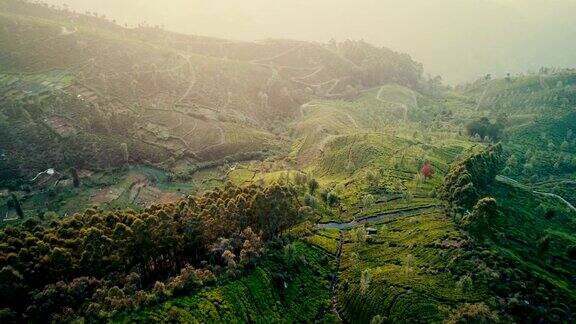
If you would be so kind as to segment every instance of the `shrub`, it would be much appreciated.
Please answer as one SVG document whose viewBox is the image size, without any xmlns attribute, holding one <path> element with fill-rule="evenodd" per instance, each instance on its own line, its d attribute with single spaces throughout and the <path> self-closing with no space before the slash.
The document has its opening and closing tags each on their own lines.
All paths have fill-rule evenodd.
<svg viewBox="0 0 576 324">
<path fill-rule="evenodd" d="M 303 187 L 307 184 L 308 180 L 308 176 L 304 173 L 300 172 L 296 172 L 294 178 L 296 186 Z"/>
<path fill-rule="evenodd" d="M 576 260 L 576 245 L 572 245 L 567 248 L 567 253 L 568 257 L 574 260 Z"/>
<path fill-rule="evenodd" d="M 452 165 L 448 173 L 440 190 L 440 197 L 452 205 L 470 209 L 477 201 L 480 194 L 494 179 L 503 166 L 503 159 L 502 148 L 499 144 L 474 153 Z"/>
<path fill-rule="evenodd" d="M 373 195 L 371 194 L 367 194 L 362 197 L 362 207 L 366 209 L 368 209 L 372 207 L 375 203 L 375 199 Z"/>
<path fill-rule="evenodd" d="M 304 203 L 305 205 L 310 207 L 314 209 L 317 207 L 317 201 L 315 197 L 308 193 L 306 193 L 304 197 Z"/>
<path fill-rule="evenodd" d="M 427 179 L 431 179 L 434 174 L 434 170 L 432 166 L 428 163 L 425 163 L 422 167 L 420 173 Z"/>
<path fill-rule="evenodd" d="M 547 252 L 550 248 L 551 242 L 551 237 L 548 235 L 547 235 L 543 237 L 538 241 L 538 252 L 539 254 L 543 254 Z"/>
<path fill-rule="evenodd" d="M 371 319 L 370 324 L 383 324 L 387 322 L 388 321 L 387 318 L 380 315 L 376 315 Z"/>
<path fill-rule="evenodd" d="M 462 324 L 471 323 L 484 324 L 493 323 L 499 321 L 498 317 L 496 313 L 491 311 L 489 307 L 483 303 L 470 304 L 466 303 L 459 306 L 445 322 L 447 324 Z"/>
<path fill-rule="evenodd" d="M 76 188 L 80 187 L 80 180 L 77 169 L 76 168 L 72 168 L 71 167 L 70 172 L 72 176 L 73 182 L 73 186 Z"/>
<path fill-rule="evenodd" d="M 308 181 L 308 185 L 309 193 L 312 195 L 314 195 L 315 191 L 319 188 L 319 184 L 317 180 L 313 178 L 312 178 Z"/>
<path fill-rule="evenodd" d="M 481 138 L 488 138 L 494 140 L 498 139 L 503 126 L 497 123 L 492 123 L 486 116 L 481 118 L 473 121 L 466 125 L 466 129 L 469 135 L 473 137 L 477 136 Z"/>
<path fill-rule="evenodd" d="M 17 215 L 21 218 L 25 217 L 24 216 L 24 213 L 19 200 L 17 196 L 14 194 L 11 195 L 12 201 L 12 206 L 16 211 Z"/>
<path fill-rule="evenodd" d="M 327 196 L 326 201 L 329 206 L 335 206 L 338 204 L 339 200 L 339 198 L 336 193 L 332 192 L 329 192 Z"/>
<path fill-rule="evenodd" d="M 476 236 L 481 237 L 485 235 L 489 229 L 491 225 L 498 216 L 498 207 L 497 203 L 495 199 L 490 197 L 485 197 L 487 198 L 480 199 L 474 207 L 472 213 L 464 218 L 463 223 L 464 228 L 472 234 Z"/>
</svg>

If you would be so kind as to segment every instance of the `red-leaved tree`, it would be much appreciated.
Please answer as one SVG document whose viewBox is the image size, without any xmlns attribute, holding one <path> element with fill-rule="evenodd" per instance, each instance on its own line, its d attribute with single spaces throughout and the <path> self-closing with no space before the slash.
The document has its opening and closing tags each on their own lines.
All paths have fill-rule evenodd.
<svg viewBox="0 0 576 324">
<path fill-rule="evenodd" d="M 426 163 L 422 166 L 421 171 L 422 175 L 427 179 L 431 178 L 434 174 L 434 170 L 432 166 L 428 163 Z"/>
</svg>

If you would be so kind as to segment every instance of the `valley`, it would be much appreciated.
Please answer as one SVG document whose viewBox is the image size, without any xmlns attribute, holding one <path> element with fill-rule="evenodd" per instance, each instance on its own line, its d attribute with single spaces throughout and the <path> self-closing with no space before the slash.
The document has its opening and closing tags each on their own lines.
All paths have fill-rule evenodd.
<svg viewBox="0 0 576 324">
<path fill-rule="evenodd" d="M 489 76 L 452 88 L 423 76 L 423 67 L 406 55 L 358 41 L 326 44 L 285 40 L 240 42 L 177 34 L 151 27 L 126 28 L 102 18 L 15 0 L 0 0 L 0 317 L 0 322 L 107 322 L 258 323 L 287 322 L 360 323 L 573 322 L 576 315 L 576 195 L 573 187 L 576 174 L 576 70 L 543 68 L 538 74 L 517 75 L 495 80 Z"/>
</svg>

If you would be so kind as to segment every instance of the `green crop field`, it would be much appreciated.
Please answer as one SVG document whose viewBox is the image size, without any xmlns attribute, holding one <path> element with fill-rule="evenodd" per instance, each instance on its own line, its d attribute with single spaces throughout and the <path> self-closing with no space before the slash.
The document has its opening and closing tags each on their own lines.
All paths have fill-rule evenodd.
<svg viewBox="0 0 576 324">
<path fill-rule="evenodd" d="M 472 258 L 466 248 L 467 240 L 451 223 L 442 212 L 438 211 L 377 224 L 378 234 L 369 236 L 365 242 L 357 242 L 355 236 L 350 234 L 350 243 L 345 244 L 342 265 L 342 275 L 338 293 L 340 312 L 349 322 L 367 322 L 377 315 L 384 316 L 393 321 L 408 320 L 422 322 L 439 322 L 449 314 L 452 309 L 463 303 L 473 303 L 486 300 L 486 287 L 476 278 L 488 275 L 474 271 Z M 470 285 L 461 284 L 465 278 L 472 278 Z"/>
<path fill-rule="evenodd" d="M 458 86 L 443 85 L 440 77 L 424 76 L 424 67 L 409 56 L 359 40 L 323 43 L 273 39 L 251 42 L 179 34 L 143 24 L 136 27 L 123 26 L 93 13 L 85 14 L 28 1 L 0 0 L 0 283 L 0 322 L 240 323 L 572 323 L 576 317 L 576 183 L 576 70 L 542 68 L 539 72 L 492 78 L 491 74 Z"/>
</svg>

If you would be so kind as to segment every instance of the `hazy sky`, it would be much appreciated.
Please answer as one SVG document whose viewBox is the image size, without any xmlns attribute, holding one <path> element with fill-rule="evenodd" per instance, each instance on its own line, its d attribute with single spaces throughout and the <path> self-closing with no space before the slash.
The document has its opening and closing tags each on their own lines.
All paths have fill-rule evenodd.
<svg viewBox="0 0 576 324">
<path fill-rule="evenodd" d="M 499 74 L 537 69 L 542 66 L 576 67 L 576 0 L 48 0 L 49 3 L 66 4 L 79 11 L 94 11 L 130 24 L 145 22 L 179 32 L 243 40 L 253 40 L 267 38 L 286 38 L 326 42 L 331 38 L 342 40 L 347 38 L 360 39 L 410 54 L 415 59 L 423 63 L 428 72 L 442 75 L 449 83 L 467 81 L 486 73 Z"/>
</svg>

